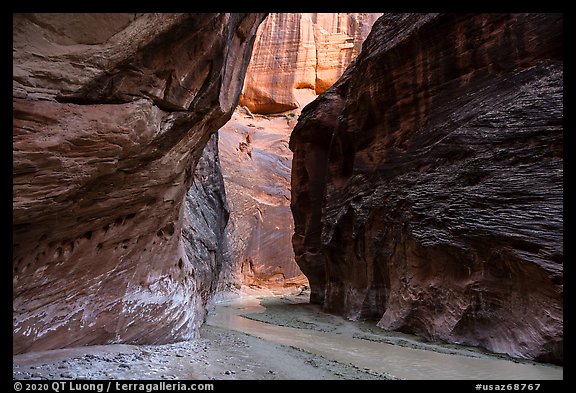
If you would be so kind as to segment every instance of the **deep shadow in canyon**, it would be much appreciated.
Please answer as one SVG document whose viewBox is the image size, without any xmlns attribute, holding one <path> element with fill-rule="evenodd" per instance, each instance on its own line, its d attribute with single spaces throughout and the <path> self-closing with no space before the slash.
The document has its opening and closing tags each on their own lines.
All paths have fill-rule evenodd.
<svg viewBox="0 0 576 393">
<path fill-rule="evenodd" d="M 13 354 L 101 344 L 164 344 L 197 338 L 214 296 L 237 296 L 241 286 L 304 289 L 301 272 L 309 279 L 311 303 L 351 320 L 374 320 L 385 330 L 415 334 L 430 342 L 472 345 L 511 357 L 563 364 L 563 18 L 554 14 L 383 14 L 233 14 L 14 14 L 13 35 Z M 356 371 L 340 368 L 333 372 L 363 378 Z M 210 331 L 213 338 L 226 333 Z"/>
</svg>

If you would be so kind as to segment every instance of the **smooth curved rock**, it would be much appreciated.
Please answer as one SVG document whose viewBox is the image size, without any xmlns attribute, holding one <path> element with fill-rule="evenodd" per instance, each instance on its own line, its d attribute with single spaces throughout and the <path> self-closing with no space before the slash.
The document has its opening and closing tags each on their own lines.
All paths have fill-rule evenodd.
<svg viewBox="0 0 576 393">
<path fill-rule="evenodd" d="M 298 264 L 310 280 L 314 302 L 323 303 L 325 309 L 354 319 L 377 318 L 382 328 L 416 333 L 429 339 L 476 345 L 513 356 L 557 363 L 563 363 L 563 49 L 562 14 L 387 14 L 377 21 L 360 54 L 337 83 L 304 109 L 289 143 L 294 153 L 292 180 L 292 205 L 295 222 L 294 248 Z"/>
<path fill-rule="evenodd" d="M 360 51 L 362 43 L 369 33 L 374 21 L 382 14 L 374 13 L 273 13 L 268 16 L 259 29 L 241 97 L 239 103 L 253 112 L 266 114 L 283 112 L 302 107 L 328 88 L 337 80 L 352 60 Z"/>
<path fill-rule="evenodd" d="M 13 331 L 14 353 L 102 343 L 162 343 L 196 336 L 199 325 L 203 322 L 212 284 L 206 278 L 217 263 L 197 265 L 199 259 L 190 257 L 200 251 L 189 245 L 189 230 L 183 227 L 185 195 L 193 182 L 197 162 L 210 136 L 229 119 L 239 97 L 257 28 L 264 14 L 15 14 L 13 33 Z M 207 254 L 215 245 L 205 244 Z"/>
</svg>

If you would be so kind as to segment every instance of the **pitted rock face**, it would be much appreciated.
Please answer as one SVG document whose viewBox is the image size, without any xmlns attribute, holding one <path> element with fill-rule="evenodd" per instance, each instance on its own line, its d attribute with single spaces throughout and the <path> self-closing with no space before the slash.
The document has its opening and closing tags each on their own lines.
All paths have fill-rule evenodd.
<svg viewBox="0 0 576 393">
<path fill-rule="evenodd" d="M 563 363 L 563 99 L 562 16 L 554 14 L 480 14 L 474 15 L 388 14 L 377 20 L 358 57 L 337 83 L 304 109 L 289 143 L 294 155 L 292 175 L 292 205 L 295 223 L 294 247 L 298 264 L 310 280 L 313 301 L 324 304 L 326 310 L 341 313 L 352 319 L 377 318 L 383 328 L 415 333 L 428 338 L 475 345 L 519 357 Z"/>
<path fill-rule="evenodd" d="M 199 266 L 189 253 L 195 250 L 182 236 L 190 236 L 183 224 L 185 195 L 194 181 L 196 164 L 210 136 L 229 119 L 239 97 L 257 28 L 264 14 L 16 14 L 13 18 L 13 294 L 14 353 L 90 344 L 122 342 L 139 343 L 161 343 L 196 336 L 213 284 L 202 275 L 213 276 L 217 263 Z M 203 252 L 219 252 L 208 244 Z"/>
<path fill-rule="evenodd" d="M 383 14 L 373 13 L 271 13 L 260 26 L 239 104 L 245 106 L 254 113 L 278 113 L 302 107 L 328 88 L 339 78 L 348 65 L 359 53 L 364 40 L 368 35 L 375 20 Z"/>
</svg>

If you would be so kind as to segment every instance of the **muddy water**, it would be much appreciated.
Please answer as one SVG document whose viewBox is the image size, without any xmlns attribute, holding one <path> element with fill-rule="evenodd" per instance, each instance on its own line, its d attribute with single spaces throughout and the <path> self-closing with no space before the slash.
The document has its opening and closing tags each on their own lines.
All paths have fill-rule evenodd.
<svg viewBox="0 0 576 393">
<path fill-rule="evenodd" d="M 506 380 L 526 380 L 563 379 L 563 368 L 546 365 L 516 363 L 508 360 L 489 358 L 478 358 L 441 353 L 364 340 L 333 333 L 279 326 L 243 318 L 239 314 L 260 313 L 266 310 L 260 303 L 259 299 L 250 297 L 217 305 L 215 314 L 208 317 L 207 324 L 226 328 L 246 333 L 276 343 L 291 346 L 346 364 L 351 363 L 358 367 L 391 374 L 402 379 L 452 379 L 485 380 L 491 379 Z"/>
</svg>

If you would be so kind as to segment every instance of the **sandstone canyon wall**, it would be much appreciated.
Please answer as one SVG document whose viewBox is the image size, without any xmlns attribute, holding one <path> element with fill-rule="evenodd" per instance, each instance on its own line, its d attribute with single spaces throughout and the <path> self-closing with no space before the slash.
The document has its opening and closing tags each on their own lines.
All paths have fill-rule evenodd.
<svg viewBox="0 0 576 393">
<path fill-rule="evenodd" d="M 222 189 L 212 181 L 218 177 L 216 166 L 200 165 L 195 179 L 196 164 L 211 134 L 228 121 L 239 97 L 257 29 L 265 14 L 14 14 L 13 33 L 13 353 L 100 343 L 160 343 L 194 337 L 203 319 L 218 265 L 220 234 L 227 215 L 224 209 L 217 213 L 219 203 L 224 208 Z M 192 197 L 193 193 L 212 196 L 205 204 Z M 183 203 L 193 181 L 194 185 L 187 205 Z M 194 212 L 201 210 L 207 215 L 200 217 Z M 191 227 L 183 228 L 183 222 L 193 223 Z"/>
<path fill-rule="evenodd" d="M 271 13 L 259 28 L 243 90 L 239 103 L 253 112 L 262 113 L 278 113 L 302 107 L 333 84 L 340 76 L 355 56 L 360 52 L 362 43 L 369 33 L 374 22 L 381 14 L 373 13 Z"/>
<path fill-rule="evenodd" d="M 295 122 L 295 116 L 275 116 L 271 117 L 251 116 L 240 110 L 235 112 L 231 120 L 219 130 L 220 154 L 227 195 L 231 211 L 229 224 L 226 228 L 226 237 L 229 243 L 226 254 L 227 266 L 231 270 L 229 276 L 222 281 L 236 285 L 240 284 L 258 286 L 268 286 L 281 283 L 302 274 L 295 260 L 291 240 L 294 228 L 290 207 L 290 180 L 292 153 L 288 147 L 288 141 Z"/>
<path fill-rule="evenodd" d="M 348 13 L 283 13 L 269 15 L 259 28 L 245 82 L 239 103 L 256 115 L 239 108 L 230 122 L 220 129 L 220 151 L 228 198 L 231 208 L 230 221 L 225 233 L 230 246 L 226 250 L 227 269 L 221 282 L 222 286 L 257 285 L 275 285 L 301 275 L 301 271 L 295 261 L 291 240 L 293 232 L 293 221 L 290 209 L 290 177 L 292 154 L 288 147 L 289 137 L 301 108 L 336 81 L 350 62 L 360 51 L 362 43 L 370 31 L 372 24 L 382 14 Z M 258 113 L 268 114 L 261 117 Z"/>
<path fill-rule="evenodd" d="M 563 363 L 563 18 L 556 14 L 387 14 L 377 21 L 360 54 L 337 83 L 304 109 L 289 143 L 294 153 L 292 177 L 292 205 L 295 223 L 294 247 L 298 264 L 311 281 L 312 301 L 324 304 L 324 309 L 353 318 L 378 318 L 382 328 L 416 333 L 427 338 L 476 345 L 512 356 Z"/>
</svg>

